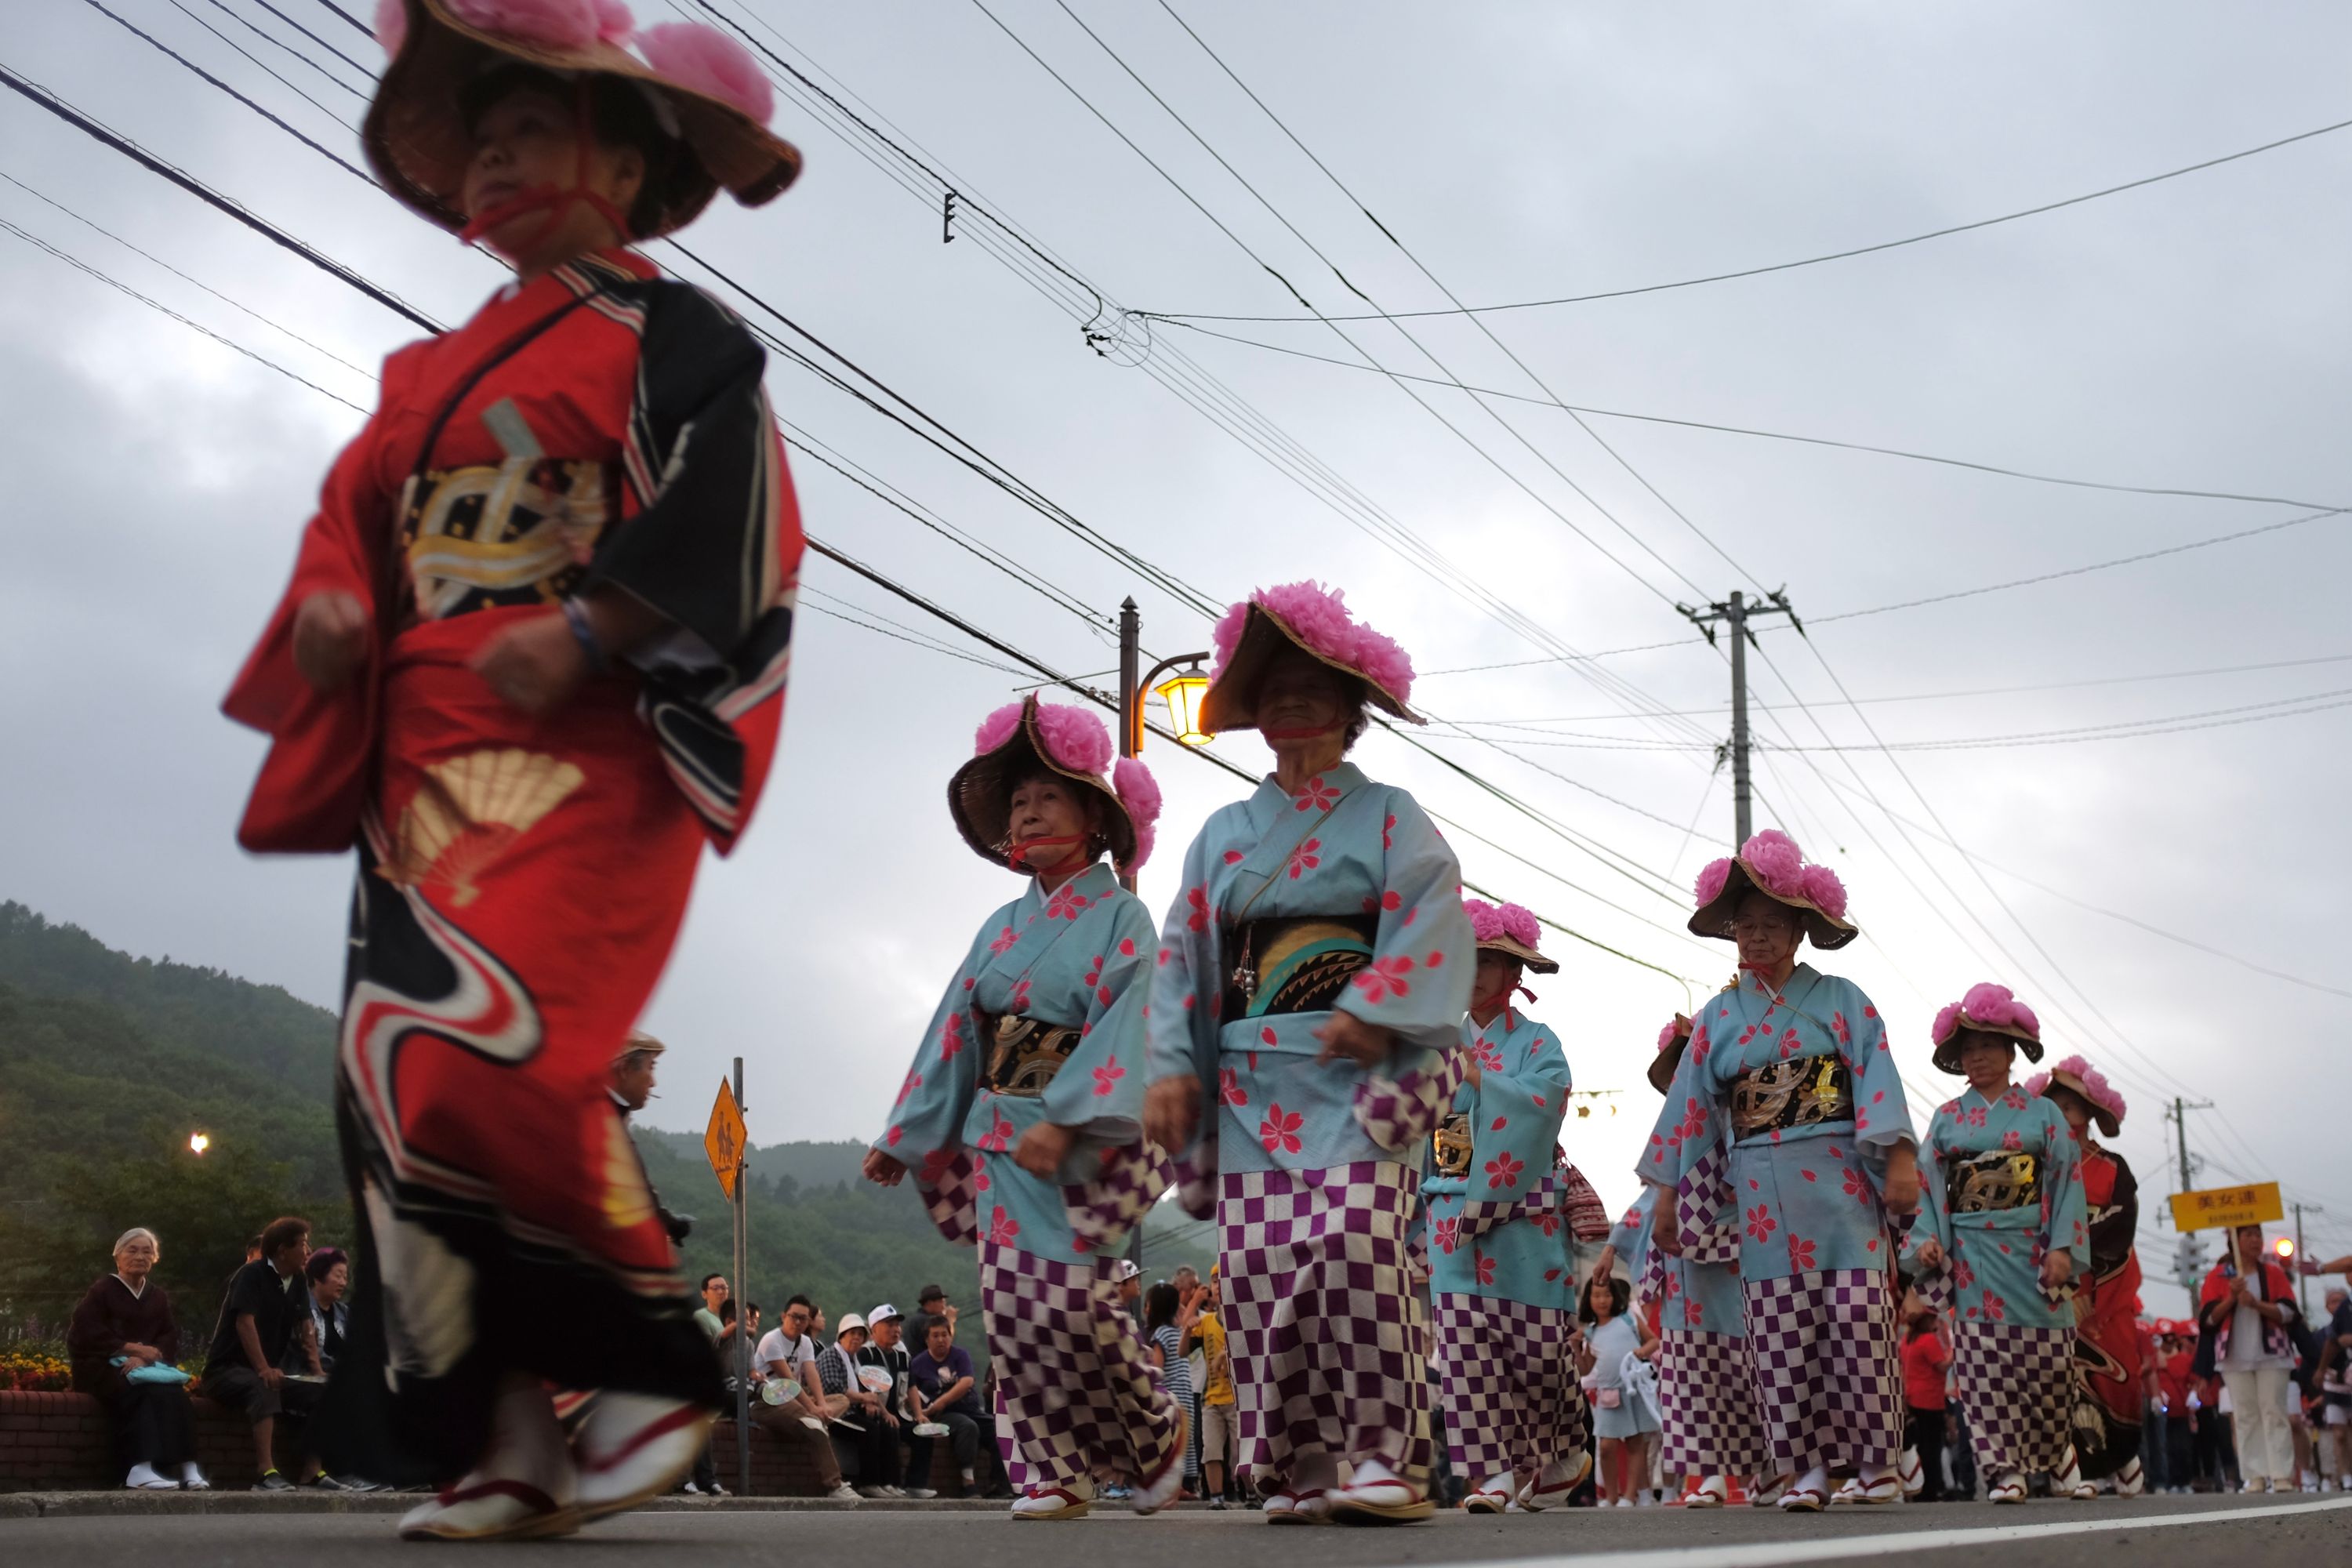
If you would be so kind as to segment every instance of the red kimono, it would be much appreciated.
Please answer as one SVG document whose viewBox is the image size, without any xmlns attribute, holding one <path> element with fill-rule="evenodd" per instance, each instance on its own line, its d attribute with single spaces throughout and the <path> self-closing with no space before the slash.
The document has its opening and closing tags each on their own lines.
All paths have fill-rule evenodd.
<svg viewBox="0 0 2352 1568">
<path fill-rule="evenodd" d="M 2141 1271 L 2134 1247 L 2137 1210 L 2136 1180 L 2124 1158 L 2084 1137 L 2081 1168 L 2088 1215 L 2091 1260 L 2088 1279 L 2077 1282 L 2076 1302 L 2079 1320 L 2074 1358 L 2077 1373 L 2077 1404 L 2073 1424 L 2081 1474 L 2091 1479 L 2114 1474 L 2140 1455 L 2144 1415 L 2143 1338 L 2139 1324 Z"/>
<path fill-rule="evenodd" d="M 340 1065 L 340 1117 L 363 1240 L 358 1340 L 376 1352 L 349 1397 L 391 1403 L 381 1422 L 435 1473 L 454 1474 L 475 1457 L 499 1373 L 519 1367 L 562 1384 L 719 1399 L 717 1359 L 692 1321 L 674 1249 L 604 1078 L 670 954 L 704 841 L 730 849 L 755 807 L 778 735 L 802 536 L 780 441 L 761 388 L 762 350 L 723 307 L 625 250 L 587 258 L 493 299 L 466 326 L 390 356 L 379 410 L 331 469 L 285 597 L 227 699 L 226 712 L 272 737 L 238 837 L 256 851 L 359 851 Z M 658 609 L 674 628 L 538 721 L 509 708 L 467 664 L 496 633 L 606 584 Z M 354 594 L 372 612 L 365 668 L 341 691 L 315 693 L 294 669 L 291 628 L 303 598 L 331 589 Z M 348 1467 L 381 1477 L 400 1467 L 381 1451 Z"/>
</svg>

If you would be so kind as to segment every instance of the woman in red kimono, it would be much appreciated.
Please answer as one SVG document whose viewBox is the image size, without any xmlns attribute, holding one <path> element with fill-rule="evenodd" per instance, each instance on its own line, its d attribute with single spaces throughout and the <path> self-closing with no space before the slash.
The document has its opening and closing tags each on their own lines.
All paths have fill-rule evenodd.
<svg viewBox="0 0 2352 1568">
<path fill-rule="evenodd" d="M 2083 1489 L 2110 1477 L 2119 1497 L 2139 1496 L 2146 1486 L 2141 1448 L 2146 1414 L 2139 1293 L 2142 1275 L 2134 1247 L 2138 1210 L 2136 1178 L 2122 1155 L 2100 1144 L 2091 1129 L 2108 1139 L 2118 1137 L 2126 1102 L 2079 1054 L 2025 1081 L 2024 1090 L 2054 1100 L 2080 1145 L 2090 1243 L 2089 1277 L 2076 1280 L 2075 1404 L 2072 1425 Z"/>
<path fill-rule="evenodd" d="M 383 0 L 378 30 L 391 58 L 364 124 L 365 149 L 383 185 L 421 215 L 508 259 L 516 274 L 466 325 L 387 358 L 380 408 L 331 468 L 284 598 L 228 697 L 226 712 L 271 737 L 238 837 L 249 850 L 359 853 L 339 1066 L 339 1119 L 362 1236 L 360 1312 L 324 1426 L 341 1468 L 458 1479 L 402 1521 L 404 1535 L 472 1539 L 556 1534 L 668 1489 L 699 1454 L 722 1384 L 636 1155 L 603 1079 L 670 954 L 704 842 L 730 849 L 753 810 L 776 742 L 802 535 L 753 340 L 724 309 L 623 247 L 687 224 L 723 185 L 748 205 L 778 195 L 798 172 L 798 153 L 766 131 L 767 83 L 737 47 L 708 29 L 674 23 L 630 40 L 626 13 L 608 0 Z M 547 1385 L 604 1391 L 567 1445 Z"/>
</svg>

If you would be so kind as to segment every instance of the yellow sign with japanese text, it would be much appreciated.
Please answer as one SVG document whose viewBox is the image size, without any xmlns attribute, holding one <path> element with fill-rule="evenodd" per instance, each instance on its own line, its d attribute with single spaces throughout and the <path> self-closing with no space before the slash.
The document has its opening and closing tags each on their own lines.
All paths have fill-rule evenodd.
<svg viewBox="0 0 2352 1568">
<path fill-rule="evenodd" d="M 2176 1227 L 2183 1232 L 2210 1228 L 2223 1228 L 2277 1222 L 2284 1216 L 2280 1189 L 2277 1183 L 2259 1183 L 2224 1188 L 2192 1191 L 2172 1194 L 2169 1200 Z"/>
<path fill-rule="evenodd" d="M 705 1147 L 708 1160 L 730 1202 L 736 1200 L 739 1172 L 747 1146 L 747 1128 L 730 1084 L 723 1078 L 706 1130 Z"/>
</svg>

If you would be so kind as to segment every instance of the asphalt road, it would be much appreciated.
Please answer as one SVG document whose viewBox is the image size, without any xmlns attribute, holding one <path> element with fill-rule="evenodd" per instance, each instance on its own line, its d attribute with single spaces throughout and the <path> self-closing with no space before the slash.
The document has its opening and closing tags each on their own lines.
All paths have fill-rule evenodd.
<svg viewBox="0 0 2352 1568">
<path fill-rule="evenodd" d="M 1489 1520 L 1450 1514 L 1425 1525 L 1381 1530 L 1269 1528 L 1256 1513 L 1183 1510 L 1146 1521 L 1107 1509 L 1080 1522 L 1018 1526 L 1001 1513 L 917 1510 L 759 1512 L 696 1508 L 620 1516 L 563 1541 L 482 1548 L 399 1543 L 388 1514 L 167 1514 L 150 1510 L 82 1517 L 0 1518 L 0 1561 L 14 1568 L 87 1568 L 95 1563 L 201 1568 L 282 1568 L 293 1562 L 377 1568 L 442 1556 L 494 1555 L 499 1563 L 585 1568 L 690 1552 L 696 1568 L 772 1568 L 780 1560 L 843 1568 L 1345 1568 L 1359 1564 L 1574 1565 L 1578 1568 L 1749 1568 L 1886 1555 L 1920 1555 L 1930 1568 L 1997 1560 L 2000 1568 L 2150 1568 L 2157 1564 L 2226 1564 L 2228 1568 L 2335 1568 L 2352 1562 L 2352 1499 L 2151 1498 L 2132 1502 L 1927 1505 L 1795 1517 L 1753 1510 L 1580 1510 Z"/>
</svg>

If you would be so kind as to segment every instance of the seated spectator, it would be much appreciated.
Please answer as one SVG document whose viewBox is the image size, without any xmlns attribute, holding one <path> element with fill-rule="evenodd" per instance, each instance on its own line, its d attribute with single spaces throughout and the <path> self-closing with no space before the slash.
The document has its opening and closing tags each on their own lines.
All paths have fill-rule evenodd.
<svg viewBox="0 0 2352 1568">
<path fill-rule="evenodd" d="M 890 1379 L 890 1387 L 879 1394 L 888 1416 L 891 1452 L 889 1458 L 894 1467 L 898 1461 L 898 1443 L 905 1440 L 912 1449 L 914 1443 L 909 1432 L 916 1421 L 910 1398 L 910 1355 L 903 1343 L 904 1318 L 894 1305 L 885 1303 L 876 1306 L 866 1316 L 868 1340 L 856 1357 L 859 1369 L 878 1368 Z M 903 1489 L 892 1488 L 898 1496 L 913 1496 L 911 1480 Z"/>
<path fill-rule="evenodd" d="M 964 1496 L 977 1496 L 976 1467 L 983 1412 L 968 1352 L 953 1344 L 953 1328 L 946 1315 L 934 1315 L 924 1322 L 925 1348 L 910 1359 L 909 1374 L 915 1415 L 921 1425 L 946 1428 L 944 1432 L 918 1433 L 914 1440 L 910 1495 L 935 1495 L 929 1485 L 935 1443 L 944 1440 L 950 1445 L 961 1475 Z"/>
<path fill-rule="evenodd" d="M 233 1277 L 208 1354 L 202 1392 L 214 1403 L 246 1415 L 251 1424 L 258 1478 L 253 1489 L 266 1492 L 293 1489 L 275 1464 L 273 1443 L 276 1418 L 282 1413 L 300 1416 L 315 1407 L 323 1391 L 323 1376 L 310 1312 L 310 1294 L 304 1270 L 310 1254 L 309 1223 L 301 1218 L 283 1217 L 272 1222 L 261 1234 L 262 1258 L 247 1264 Z M 304 1381 L 289 1382 L 284 1367 L 291 1357 Z M 305 1464 L 305 1480 L 315 1479 L 319 1470 L 314 1458 Z"/>
<path fill-rule="evenodd" d="M 781 1443 L 805 1450 L 818 1472 L 821 1492 L 833 1500 L 855 1502 L 863 1500 L 845 1480 L 827 1432 L 828 1423 L 847 1405 L 845 1397 L 835 1404 L 823 1393 L 815 1347 L 807 1333 L 816 1310 L 804 1295 L 792 1296 L 775 1329 L 760 1340 L 753 1357 L 762 1379 L 771 1385 L 751 1407 L 754 1423 Z M 767 1396 L 789 1383 L 797 1383 L 800 1390 L 788 1399 L 772 1400 Z"/>
<path fill-rule="evenodd" d="M 959 1310 L 950 1300 L 942 1286 L 935 1283 L 924 1287 L 918 1299 L 918 1310 L 915 1321 L 919 1324 L 927 1323 L 931 1317 L 944 1318 L 949 1327 L 950 1337 L 954 1337 L 959 1322 Z"/>
<path fill-rule="evenodd" d="M 865 1387 L 859 1360 L 871 1333 L 864 1319 L 852 1312 L 842 1317 L 835 1345 L 819 1353 L 819 1375 L 828 1398 L 840 1394 L 848 1400 L 844 1412 L 833 1421 L 830 1433 L 844 1470 L 856 1476 L 855 1489 L 866 1497 L 904 1497 L 898 1480 L 900 1434 L 886 1394 Z"/>
<path fill-rule="evenodd" d="M 114 1271 L 93 1284 L 72 1314 L 67 1335 L 74 1390 L 96 1396 L 109 1412 L 118 1458 L 126 1465 L 125 1487 L 137 1489 L 207 1489 L 209 1485 L 195 1463 L 194 1433 L 184 1376 L 174 1367 L 181 1352 L 179 1331 L 167 1294 L 149 1279 L 161 1253 L 153 1232 L 136 1226 L 120 1237 L 113 1247 Z"/>
<path fill-rule="evenodd" d="M 350 1281 L 349 1256 L 341 1247 L 328 1247 L 313 1252 L 304 1270 L 310 1291 L 310 1321 L 320 1368 L 330 1375 L 344 1344 L 349 1328 L 349 1305 L 346 1299 Z"/>
</svg>

